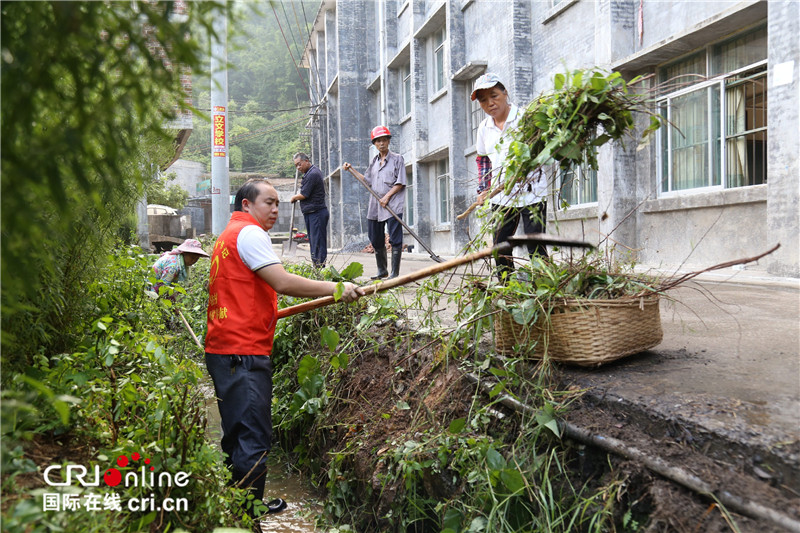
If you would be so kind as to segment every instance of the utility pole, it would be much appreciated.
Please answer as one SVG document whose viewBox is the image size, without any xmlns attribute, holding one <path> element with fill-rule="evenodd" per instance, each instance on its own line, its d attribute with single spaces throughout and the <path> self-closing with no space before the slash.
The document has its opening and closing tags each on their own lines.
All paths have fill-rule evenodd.
<svg viewBox="0 0 800 533">
<path fill-rule="evenodd" d="M 220 235 L 227 225 L 230 218 L 230 190 L 228 170 L 229 153 L 228 148 L 227 106 L 228 96 L 227 71 L 227 15 L 223 12 L 217 16 L 212 24 L 218 40 L 212 41 L 210 62 L 211 72 L 211 107 L 212 115 L 211 180 L 212 216 L 212 232 L 216 235 Z"/>
</svg>

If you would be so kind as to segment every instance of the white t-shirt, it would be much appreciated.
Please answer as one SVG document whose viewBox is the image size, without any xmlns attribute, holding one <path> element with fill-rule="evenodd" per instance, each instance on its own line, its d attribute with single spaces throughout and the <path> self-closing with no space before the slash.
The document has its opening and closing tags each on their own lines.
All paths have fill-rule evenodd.
<svg viewBox="0 0 800 533">
<path fill-rule="evenodd" d="M 273 248 L 269 234 L 261 228 L 255 225 L 248 225 L 241 229 L 239 233 L 236 245 L 240 257 L 244 263 L 250 270 L 255 271 L 267 266 L 282 263 Z"/>
<path fill-rule="evenodd" d="M 492 190 L 500 184 L 505 177 L 505 162 L 511 141 L 510 136 L 506 134 L 516 127 L 521 117 L 521 113 L 516 105 L 512 104 L 502 131 L 495 125 L 494 120 L 491 116 L 486 117 L 481 123 L 478 128 L 476 144 L 477 156 L 488 156 L 492 164 Z M 537 170 L 533 174 L 532 184 L 520 183 L 514 186 L 509 196 L 503 192 L 496 195 L 490 200 L 492 204 L 519 207 L 536 204 L 547 197 L 547 183 L 541 170 Z"/>
</svg>

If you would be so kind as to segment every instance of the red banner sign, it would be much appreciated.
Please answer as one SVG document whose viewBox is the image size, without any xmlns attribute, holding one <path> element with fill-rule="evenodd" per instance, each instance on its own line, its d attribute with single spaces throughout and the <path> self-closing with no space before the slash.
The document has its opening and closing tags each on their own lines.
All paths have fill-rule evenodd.
<svg viewBox="0 0 800 533">
<path fill-rule="evenodd" d="M 223 114 L 213 114 L 212 151 L 214 157 L 225 157 L 226 153 L 226 124 L 225 107 L 219 106 L 215 106 L 214 111 L 216 113 L 220 112 Z"/>
</svg>

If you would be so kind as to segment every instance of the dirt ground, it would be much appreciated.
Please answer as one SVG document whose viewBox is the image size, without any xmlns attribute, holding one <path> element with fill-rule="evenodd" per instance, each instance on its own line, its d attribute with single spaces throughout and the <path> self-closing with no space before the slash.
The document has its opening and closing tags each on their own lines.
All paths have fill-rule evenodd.
<svg viewBox="0 0 800 533">
<path fill-rule="evenodd" d="M 314 448 L 313 456 L 330 459 L 332 453 L 348 449 L 353 450 L 353 455 L 348 461 L 347 468 L 362 484 L 357 489 L 367 502 L 370 491 L 377 496 L 371 507 L 370 516 L 365 516 L 358 531 L 380 531 L 387 525 L 379 518 L 386 514 L 398 490 L 402 490 L 399 483 L 384 486 L 378 477 L 387 471 L 375 468 L 376 460 L 394 448 L 394 443 L 402 443 L 432 426 L 442 426 L 457 418 L 465 416 L 473 394 L 454 365 L 443 365 L 436 351 L 436 346 L 423 337 L 413 338 L 406 331 L 400 332 L 390 323 L 380 329 L 378 339 L 383 341 L 374 351 L 350 361 L 346 375 L 334 390 L 327 412 L 334 418 L 322 423 L 308 439 Z"/>
<path fill-rule="evenodd" d="M 595 434 L 621 441 L 627 446 L 672 468 L 676 468 L 691 477 L 708 485 L 714 495 L 724 494 L 727 499 L 721 507 L 714 497 L 697 493 L 644 467 L 641 462 L 613 454 L 607 456 L 595 449 L 594 461 L 610 460 L 617 474 L 625 476 L 629 501 L 639 501 L 640 510 L 650 515 L 645 531 L 710 532 L 734 531 L 732 523 L 741 531 L 782 532 L 788 529 L 773 521 L 734 511 L 730 505 L 723 505 L 729 500 L 746 502 L 753 507 L 777 511 L 795 521 L 800 518 L 800 499 L 790 491 L 751 474 L 739 465 L 708 457 L 692 443 L 685 442 L 679 425 L 672 425 L 679 430 L 671 437 L 667 422 L 661 425 L 665 432 L 659 437 L 651 436 L 635 421 L 621 411 L 614 412 L 594 403 L 592 398 L 586 398 L 567 415 L 570 422 Z M 730 512 L 730 518 L 723 513 Z"/>
</svg>

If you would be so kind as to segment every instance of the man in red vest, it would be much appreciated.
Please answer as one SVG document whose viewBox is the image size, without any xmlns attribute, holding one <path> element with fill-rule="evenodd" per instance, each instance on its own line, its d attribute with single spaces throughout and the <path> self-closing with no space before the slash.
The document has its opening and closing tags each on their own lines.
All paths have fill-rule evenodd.
<svg viewBox="0 0 800 533">
<path fill-rule="evenodd" d="M 232 480 L 237 486 L 250 488 L 256 502 L 262 502 L 266 472 L 266 457 L 271 447 L 272 435 L 271 412 L 272 390 L 272 366 L 270 357 L 277 318 L 277 293 L 300 297 L 333 296 L 337 283 L 312 280 L 286 272 L 274 251 L 267 231 L 272 228 L 278 216 L 278 192 L 265 179 L 250 179 L 236 193 L 232 218 L 214 246 L 209 277 L 208 328 L 205 345 L 206 365 L 214 383 L 223 428 L 222 449 L 226 456 L 226 465 L 232 470 Z M 345 283 L 342 301 L 353 302 L 365 293 L 353 283 Z M 251 506 L 247 513 L 255 515 Z"/>
</svg>

